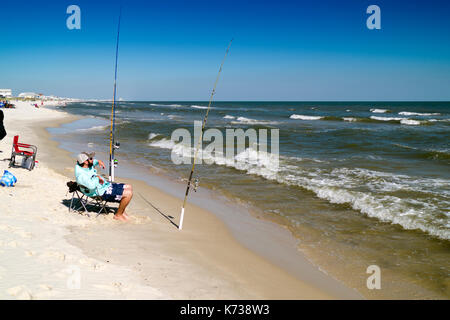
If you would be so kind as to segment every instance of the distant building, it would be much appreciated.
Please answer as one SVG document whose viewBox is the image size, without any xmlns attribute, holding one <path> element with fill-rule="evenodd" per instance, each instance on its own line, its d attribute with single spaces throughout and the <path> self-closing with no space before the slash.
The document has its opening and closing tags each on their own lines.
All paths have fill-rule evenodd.
<svg viewBox="0 0 450 320">
<path fill-rule="evenodd" d="M 18 96 L 18 97 L 23 98 L 28 98 L 32 99 L 39 98 L 39 95 L 33 92 L 23 92 L 25 93 L 20 93 Z"/>
<path fill-rule="evenodd" d="M 12 97 L 12 90 L 10 89 L 0 89 L 0 96 L 7 97 Z"/>
</svg>

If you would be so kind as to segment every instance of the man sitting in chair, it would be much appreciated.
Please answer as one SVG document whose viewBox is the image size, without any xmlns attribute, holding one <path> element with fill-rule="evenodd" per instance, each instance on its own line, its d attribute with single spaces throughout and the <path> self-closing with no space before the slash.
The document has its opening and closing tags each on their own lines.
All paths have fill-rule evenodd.
<svg viewBox="0 0 450 320">
<path fill-rule="evenodd" d="M 95 153 L 89 153 L 83 152 L 77 156 L 77 163 L 75 167 L 75 171 L 76 181 L 83 190 L 83 193 L 90 197 L 100 196 L 104 200 L 110 202 L 115 202 L 120 203 L 114 218 L 115 219 L 123 221 L 127 221 L 129 217 L 125 212 L 125 209 L 128 205 L 133 195 L 132 185 L 120 183 L 111 183 L 103 179 L 97 172 L 96 168 L 99 164 L 104 170 L 105 166 L 103 161 L 95 159 L 94 158 Z"/>
</svg>

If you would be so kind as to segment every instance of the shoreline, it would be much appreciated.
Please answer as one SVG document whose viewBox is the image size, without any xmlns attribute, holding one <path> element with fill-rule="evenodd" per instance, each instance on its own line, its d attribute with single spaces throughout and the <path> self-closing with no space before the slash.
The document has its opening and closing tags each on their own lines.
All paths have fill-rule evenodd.
<svg viewBox="0 0 450 320">
<path fill-rule="evenodd" d="M 71 233 L 65 236 L 70 244 L 80 247 L 84 254 L 133 269 L 145 282 L 157 283 L 156 287 L 164 292 L 171 292 L 170 297 L 195 299 L 209 298 L 241 299 L 246 298 L 301 299 L 360 298 L 359 294 L 353 295 L 353 290 L 345 287 L 332 278 L 325 275 L 305 259 L 306 263 L 332 283 L 316 285 L 306 281 L 301 281 L 290 273 L 250 250 L 235 239 L 233 232 L 228 230 L 228 226 L 212 213 L 196 206 L 192 200 L 187 209 L 189 217 L 186 221 L 186 229 L 180 232 L 165 219 L 139 197 L 139 191 L 145 190 L 151 204 L 155 204 L 161 211 L 175 213 L 179 211 L 179 204 L 174 197 L 144 183 L 134 180 L 131 182 L 137 186 L 130 210 L 132 216 L 136 211 L 153 213 L 138 217 L 139 223 L 134 223 L 123 226 L 115 224 L 106 229 L 100 224 L 93 224 L 88 227 L 70 226 Z M 50 165 L 54 171 L 69 177 L 73 174 L 73 160 L 67 151 L 59 149 L 56 141 L 51 140 L 45 128 L 72 121 L 78 118 L 64 112 L 63 119 L 42 121 L 34 128 L 41 140 L 40 146 L 39 165 Z M 184 283 L 186 292 L 173 294 L 173 290 L 177 283 L 191 279 L 193 274 L 198 278 L 189 285 Z M 94 246 L 86 238 L 93 238 L 95 243 L 107 239 L 115 243 L 109 252 L 106 248 Z M 155 266 L 173 271 L 170 275 L 155 275 Z M 183 271 L 187 268 L 176 268 L 171 264 L 175 260 L 177 265 L 190 266 L 194 271 Z M 117 239 L 117 234 L 129 241 L 124 244 Z M 188 293 L 192 287 L 198 290 L 196 294 Z M 130 254 L 126 251 L 131 249 L 130 243 L 136 246 Z M 139 247 L 142 243 L 145 238 L 145 247 Z M 224 248 L 222 252 L 217 252 L 218 247 Z M 129 264 L 134 258 L 136 265 Z M 141 237 L 135 238 L 138 233 Z M 238 265 L 237 260 L 243 265 Z M 148 280 L 156 277 L 156 280 Z M 158 263 L 153 262 L 159 259 Z"/>
</svg>

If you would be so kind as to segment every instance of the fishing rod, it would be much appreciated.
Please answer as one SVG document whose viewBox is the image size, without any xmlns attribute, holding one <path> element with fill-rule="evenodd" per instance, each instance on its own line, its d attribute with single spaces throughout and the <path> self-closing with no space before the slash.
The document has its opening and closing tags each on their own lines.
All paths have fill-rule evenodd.
<svg viewBox="0 0 450 320">
<path fill-rule="evenodd" d="M 207 120 L 210 109 L 211 104 L 215 93 L 216 88 L 222 69 L 230 48 L 233 40 L 232 38 L 227 48 L 226 52 L 219 69 L 209 101 L 207 110 L 203 121 L 201 130 L 197 146 L 195 153 L 191 170 L 187 184 L 185 195 L 181 211 L 181 215 L 180 219 L 179 230 L 182 230 L 183 220 L 184 219 L 185 207 L 190 188 L 192 179 L 194 173 L 196 160 L 198 153 L 199 149 L 201 146 L 202 138 L 204 130 Z"/>
<path fill-rule="evenodd" d="M 111 118 L 110 141 L 110 148 L 109 152 L 110 156 L 109 161 L 109 181 L 112 182 L 114 181 L 114 170 L 117 165 L 117 161 L 114 154 L 116 149 L 119 149 L 120 143 L 115 141 L 115 120 L 116 98 L 116 94 L 117 72 L 118 60 L 119 40 L 120 30 L 121 16 L 122 10 L 120 7 L 117 36 L 116 43 L 115 69 L 114 87 L 113 92 L 113 100 L 111 112 Z"/>
</svg>

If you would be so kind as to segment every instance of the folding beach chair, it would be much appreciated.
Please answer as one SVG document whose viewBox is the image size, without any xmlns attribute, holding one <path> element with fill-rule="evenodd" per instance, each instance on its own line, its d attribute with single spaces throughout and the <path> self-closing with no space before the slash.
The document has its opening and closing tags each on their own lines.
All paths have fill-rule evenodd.
<svg viewBox="0 0 450 320">
<path fill-rule="evenodd" d="M 74 181 L 68 181 L 67 185 L 69 189 L 68 192 L 73 194 L 69 206 L 69 212 L 74 211 L 81 213 L 86 212 L 89 216 L 88 211 L 89 213 L 88 207 L 93 207 L 99 209 L 99 210 L 95 212 L 99 215 L 103 212 L 108 214 L 110 209 L 117 209 L 107 205 L 108 203 L 107 201 L 102 199 L 102 197 L 98 196 L 93 197 L 87 196 L 88 190 L 83 186 Z M 79 202 L 77 206 L 75 202 Z"/>
<path fill-rule="evenodd" d="M 15 136 L 14 136 L 11 156 L 10 160 L 9 167 L 11 167 L 15 165 L 15 157 L 17 156 L 21 156 L 25 158 L 25 163 L 26 168 L 30 171 L 34 168 L 37 151 L 37 147 L 33 145 L 21 143 L 19 143 L 19 136 L 17 135 Z"/>
</svg>

